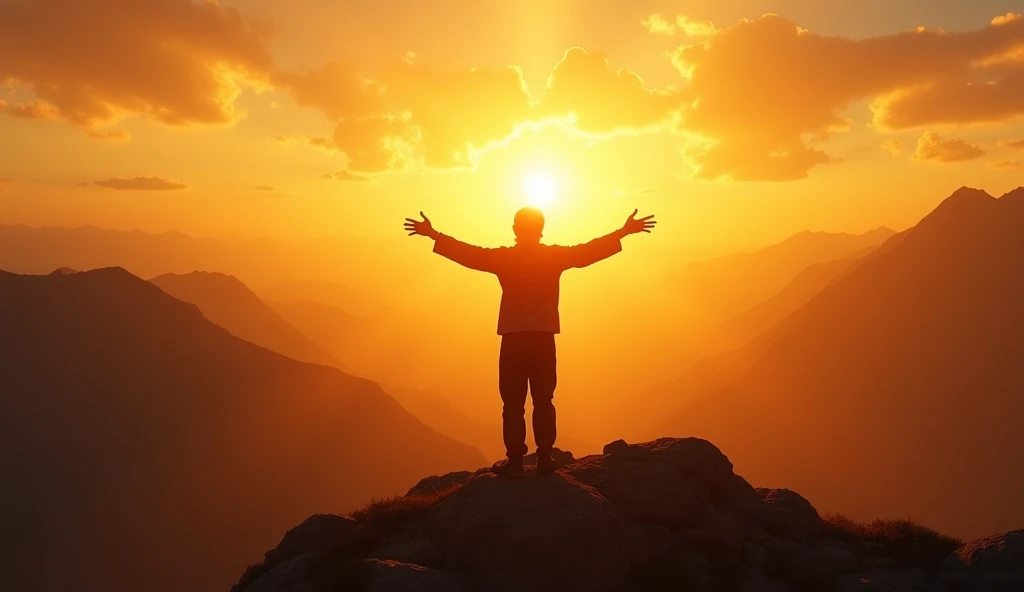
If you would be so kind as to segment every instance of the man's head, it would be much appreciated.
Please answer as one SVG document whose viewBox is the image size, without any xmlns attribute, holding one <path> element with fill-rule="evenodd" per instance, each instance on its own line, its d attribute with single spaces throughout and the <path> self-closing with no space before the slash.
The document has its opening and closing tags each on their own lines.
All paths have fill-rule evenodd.
<svg viewBox="0 0 1024 592">
<path fill-rule="evenodd" d="M 544 218 L 543 214 L 539 209 L 531 207 L 524 207 L 515 214 L 513 228 L 518 243 L 531 242 L 539 242 L 541 238 L 544 225 Z"/>
</svg>

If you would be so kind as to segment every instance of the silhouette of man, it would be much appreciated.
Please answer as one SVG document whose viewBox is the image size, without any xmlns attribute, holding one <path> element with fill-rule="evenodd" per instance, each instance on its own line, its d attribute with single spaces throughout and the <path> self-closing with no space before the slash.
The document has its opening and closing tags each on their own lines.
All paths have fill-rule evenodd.
<svg viewBox="0 0 1024 592">
<path fill-rule="evenodd" d="M 555 334 L 560 332 L 558 305 L 560 276 L 567 269 L 585 267 L 621 252 L 621 239 L 630 234 L 651 232 L 656 223 L 652 215 L 638 218 L 636 209 L 620 229 L 607 235 L 576 246 L 545 245 L 541 243 L 544 215 L 536 208 L 524 208 L 515 213 L 513 229 L 517 243 L 513 247 L 484 248 L 459 241 L 434 229 L 429 219 L 420 211 L 421 220 L 406 218 L 405 227 L 410 236 L 419 235 L 434 239 L 434 252 L 468 268 L 496 274 L 502 289 L 497 331 L 502 337 L 499 358 L 499 390 L 503 403 L 503 436 L 507 458 L 494 464 L 492 472 L 517 478 L 524 473 L 523 458 L 526 453 L 525 405 L 528 389 L 533 399 L 533 426 L 538 455 L 537 471 L 543 473 L 554 471 L 558 466 L 551 456 L 556 437 L 556 415 L 552 400 L 556 384 Z"/>
</svg>

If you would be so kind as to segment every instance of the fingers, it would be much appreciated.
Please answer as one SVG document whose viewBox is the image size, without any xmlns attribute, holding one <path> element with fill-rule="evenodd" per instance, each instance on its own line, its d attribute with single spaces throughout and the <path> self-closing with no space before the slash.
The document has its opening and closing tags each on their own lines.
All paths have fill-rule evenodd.
<svg viewBox="0 0 1024 592">
<path fill-rule="evenodd" d="M 409 218 L 407 218 L 405 219 L 406 223 L 415 223 L 419 221 Z"/>
<path fill-rule="evenodd" d="M 429 224 L 430 222 L 429 218 L 422 212 L 424 211 L 420 211 L 420 215 L 423 220 Z"/>
<path fill-rule="evenodd" d="M 630 216 L 631 220 L 633 217 L 634 219 L 638 212 L 638 209 L 634 209 L 634 211 Z"/>
<path fill-rule="evenodd" d="M 641 218 L 639 218 L 639 220 L 644 221 L 650 220 L 650 219 L 654 218 L 655 215 L 652 214 Z"/>
<path fill-rule="evenodd" d="M 408 235 L 409 236 L 413 236 L 417 234 L 414 230 L 413 232 L 409 232 Z"/>
</svg>

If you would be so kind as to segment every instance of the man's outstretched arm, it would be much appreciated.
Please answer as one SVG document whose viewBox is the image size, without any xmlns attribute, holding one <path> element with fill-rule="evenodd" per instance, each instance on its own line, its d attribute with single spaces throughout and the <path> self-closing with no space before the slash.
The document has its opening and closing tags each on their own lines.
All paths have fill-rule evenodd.
<svg viewBox="0 0 1024 592">
<path fill-rule="evenodd" d="M 621 239 L 631 234 L 642 233 L 650 233 L 657 223 L 652 214 L 641 218 L 635 218 L 639 210 L 634 210 L 633 214 L 629 217 L 621 228 L 609 234 L 580 245 L 566 248 L 566 256 L 565 267 L 585 267 L 609 257 L 621 251 Z"/>
<path fill-rule="evenodd" d="M 434 252 L 439 254 L 465 267 L 481 271 L 496 273 L 498 264 L 497 257 L 498 249 L 491 249 L 479 247 L 462 242 L 450 236 L 440 233 L 432 227 L 432 222 L 420 211 L 421 220 L 406 218 L 404 227 L 410 236 L 418 235 L 428 237 L 435 241 Z"/>
</svg>

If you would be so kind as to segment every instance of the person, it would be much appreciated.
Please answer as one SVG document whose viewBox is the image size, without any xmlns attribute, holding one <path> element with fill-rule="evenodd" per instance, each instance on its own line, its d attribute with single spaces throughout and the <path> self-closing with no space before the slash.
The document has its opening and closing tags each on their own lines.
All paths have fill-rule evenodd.
<svg viewBox="0 0 1024 592">
<path fill-rule="evenodd" d="M 537 471 L 542 474 L 556 470 L 558 466 L 551 455 L 556 437 L 556 416 L 553 400 L 557 379 L 556 366 L 555 335 L 560 332 L 558 305 L 560 275 L 569 268 L 583 268 L 621 252 L 621 238 L 636 233 L 650 233 L 656 224 L 653 215 L 638 218 L 636 209 L 619 230 L 575 247 L 541 244 L 544 216 L 538 209 L 527 207 L 515 213 L 513 228 L 515 243 L 513 247 L 485 248 L 467 244 L 434 229 L 430 220 L 420 211 L 421 221 L 406 217 L 405 228 L 410 236 L 426 236 L 434 241 L 434 252 L 468 268 L 497 275 L 502 291 L 496 332 L 502 336 L 499 357 L 499 391 L 503 404 L 503 437 L 507 458 L 494 463 L 492 470 L 498 474 L 517 478 L 524 474 L 523 458 L 526 453 L 525 401 L 529 390 L 533 400 L 533 427 L 538 456 Z"/>
</svg>

